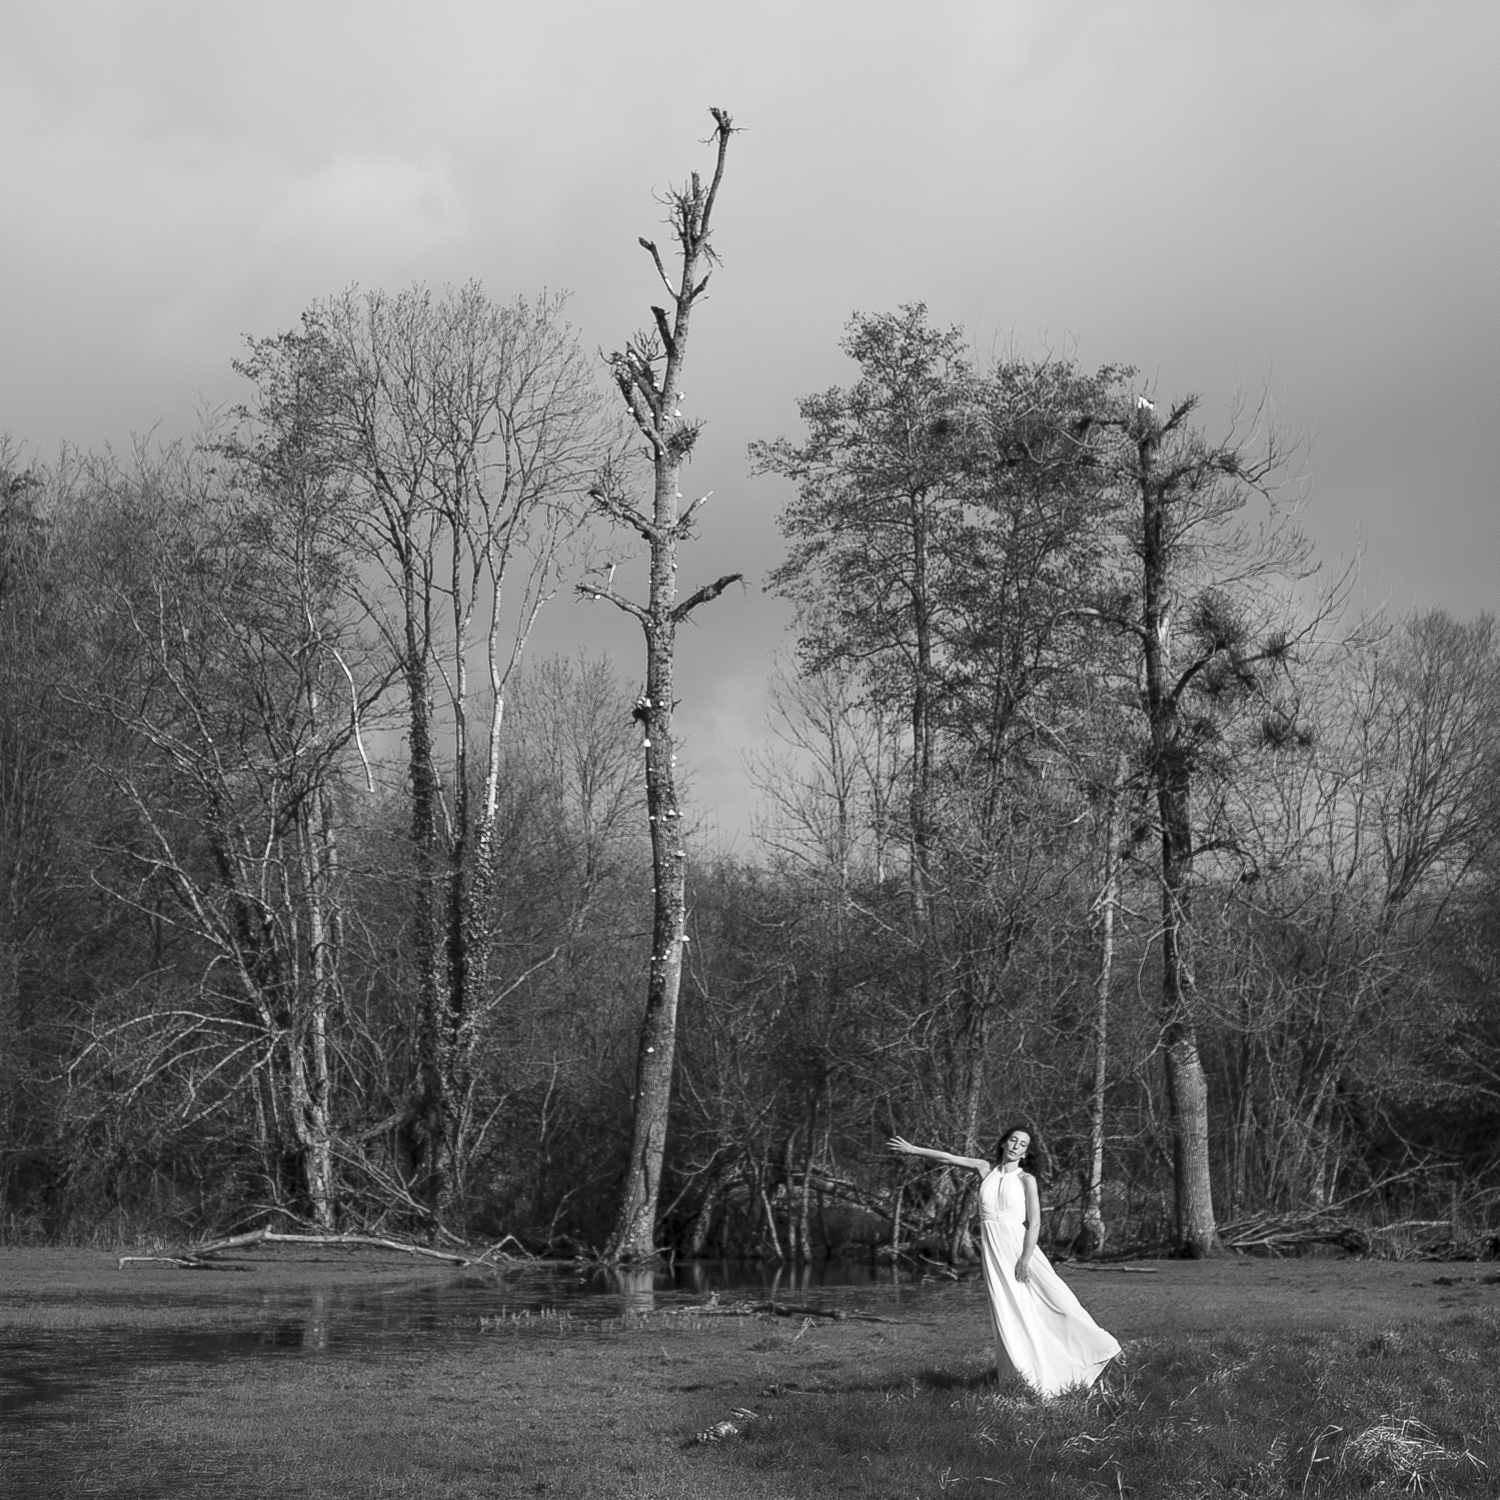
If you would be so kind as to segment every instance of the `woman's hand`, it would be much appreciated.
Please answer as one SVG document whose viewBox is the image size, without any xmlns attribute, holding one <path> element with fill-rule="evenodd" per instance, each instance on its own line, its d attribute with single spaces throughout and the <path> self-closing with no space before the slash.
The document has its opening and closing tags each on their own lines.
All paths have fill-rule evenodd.
<svg viewBox="0 0 1500 1500">
<path fill-rule="evenodd" d="M 913 1155 L 920 1154 L 919 1149 L 903 1138 L 897 1136 L 888 1140 L 888 1149 L 899 1154 Z"/>
<path fill-rule="evenodd" d="M 1019 1284 L 1029 1284 L 1029 1255 L 1024 1255 L 1016 1262 L 1015 1273 L 1015 1279 Z"/>
</svg>

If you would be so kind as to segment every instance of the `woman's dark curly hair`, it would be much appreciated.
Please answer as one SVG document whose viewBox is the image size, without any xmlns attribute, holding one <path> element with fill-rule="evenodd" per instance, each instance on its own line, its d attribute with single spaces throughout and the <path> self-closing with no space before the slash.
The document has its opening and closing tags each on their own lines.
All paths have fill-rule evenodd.
<svg viewBox="0 0 1500 1500">
<path fill-rule="evenodd" d="M 998 1137 L 995 1153 L 997 1163 L 1003 1160 L 1005 1143 L 1017 1132 L 1023 1132 L 1029 1137 L 1030 1145 L 1019 1163 L 1021 1170 L 1032 1175 L 1040 1186 L 1044 1180 L 1047 1168 L 1046 1153 L 1038 1132 L 1029 1124 L 1023 1121 L 1012 1124 L 1002 1131 Z"/>
</svg>

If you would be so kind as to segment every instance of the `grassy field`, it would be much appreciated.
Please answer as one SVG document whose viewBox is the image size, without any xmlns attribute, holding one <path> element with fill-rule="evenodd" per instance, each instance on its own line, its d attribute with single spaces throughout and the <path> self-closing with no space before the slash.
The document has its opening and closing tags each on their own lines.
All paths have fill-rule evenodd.
<svg viewBox="0 0 1500 1500">
<path fill-rule="evenodd" d="M 403 1497 L 784 1497 L 1174 1497 L 1500 1494 L 1500 1267 L 1411 1263 L 1227 1261 L 1112 1272 L 1064 1268 L 1096 1316 L 1123 1339 L 1126 1356 L 1090 1396 L 1042 1403 L 986 1379 L 987 1334 L 978 1284 L 941 1285 L 869 1307 L 890 1322 L 727 1316 L 681 1309 L 593 1324 L 574 1318 L 462 1318 L 423 1337 L 191 1361 L 119 1358 L 80 1390 L 0 1416 L 0 1494 L 27 1495 Z M 349 1284 L 451 1284 L 454 1274 L 380 1259 L 284 1261 L 233 1274 L 114 1267 L 90 1252 L 0 1252 L 0 1342 L 37 1351 L 77 1344 L 91 1325 L 126 1351 L 133 1332 L 256 1323 L 269 1306 Z"/>
</svg>

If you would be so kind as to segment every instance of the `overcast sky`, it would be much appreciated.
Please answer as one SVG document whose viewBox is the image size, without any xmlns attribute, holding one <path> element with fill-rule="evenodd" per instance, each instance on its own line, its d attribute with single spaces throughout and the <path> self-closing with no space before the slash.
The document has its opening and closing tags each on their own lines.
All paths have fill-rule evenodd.
<svg viewBox="0 0 1500 1500">
<path fill-rule="evenodd" d="M 836 346 L 850 314 L 924 299 L 939 322 L 962 325 L 978 348 L 1134 364 L 1163 398 L 1199 390 L 1208 426 L 1225 426 L 1237 392 L 1269 396 L 1280 424 L 1303 440 L 1307 527 L 1330 566 L 1361 552 L 1359 602 L 1475 613 L 1500 606 L 1498 266 L 1500 4 L 1300 0 L 781 3 L 656 7 L 557 0 L 407 3 L 14 0 L 0 11 L 0 153 L 6 230 L 0 238 L 0 428 L 45 459 L 65 440 L 89 448 L 147 431 L 190 433 L 197 409 L 241 396 L 229 367 L 244 337 L 290 328 L 304 305 L 343 288 L 480 280 L 496 298 L 564 287 L 588 348 L 616 348 L 647 316 L 653 276 L 635 237 L 658 230 L 657 193 L 708 161 L 709 104 L 729 108 L 738 125 L 717 222 L 723 266 L 693 327 L 687 409 L 708 422 L 689 478 L 713 493 L 701 542 L 684 554 L 683 586 L 742 569 L 752 583 L 704 610 L 681 646 L 682 719 L 699 807 L 732 839 L 745 830 L 753 803 L 740 755 L 765 739 L 764 685 L 788 615 L 759 585 L 779 558 L 780 483 L 747 478 L 746 443 L 797 431 L 796 398 L 851 376 Z M 605 606 L 557 602 L 545 645 L 610 650 L 630 677 L 640 673 L 638 633 Z"/>
</svg>

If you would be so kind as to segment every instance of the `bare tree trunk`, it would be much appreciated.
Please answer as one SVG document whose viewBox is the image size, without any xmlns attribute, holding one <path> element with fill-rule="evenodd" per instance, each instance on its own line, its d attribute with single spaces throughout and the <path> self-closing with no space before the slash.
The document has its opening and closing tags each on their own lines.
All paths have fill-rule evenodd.
<svg viewBox="0 0 1500 1500">
<path fill-rule="evenodd" d="M 618 1216 L 606 1251 L 611 1260 L 635 1260 L 654 1256 L 656 1218 L 670 1106 L 685 925 L 686 857 L 676 779 L 673 682 L 676 628 L 701 604 L 714 599 L 741 575 L 726 575 L 677 604 L 677 544 L 688 535 L 701 499 L 681 510 L 680 478 L 699 428 L 681 415 L 681 377 L 692 309 L 709 281 L 699 269 L 711 261 L 710 224 L 732 128 L 728 114 L 715 109 L 717 153 L 713 177 L 706 187 L 695 172 L 688 185 L 671 196 L 671 220 L 681 256 L 680 277 L 674 289 L 655 244 L 642 240 L 673 303 L 673 315 L 653 307 L 656 333 L 639 336 L 610 360 L 613 375 L 654 464 L 653 504 L 649 517 L 617 492 L 609 475 L 592 492 L 601 511 L 646 539 L 650 554 L 649 597 L 644 607 L 615 594 L 609 587 L 582 586 L 584 594 L 609 600 L 641 622 L 647 653 L 646 687 L 635 713 L 643 725 L 647 806 L 653 860 L 654 906 L 646 1004 L 638 1043 L 631 1149 Z"/>
<path fill-rule="evenodd" d="M 803 1174 L 799 1213 L 799 1234 L 803 1257 L 811 1262 L 811 1215 L 813 1170 L 816 1148 L 817 1109 L 820 1094 L 816 1091 L 812 1097 L 807 1126 L 807 1143 L 803 1158 Z"/>
<path fill-rule="evenodd" d="M 927 964 L 936 960 L 930 884 L 931 876 L 933 733 L 930 697 L 932 666 L 932 630 L 930 601 L 928 595 L 928 536 L 926 494 L 920 493 L 912 498 L 913 602 L 915 618 L 916 666 L 911 707 L 913 766 L 909 808 L 912 857 L 912 891 L 915 919 L 924 944 L 923 982 L 925 987 Z"/>
<path fill-rule="evenodd" d="M 770 1245 L 773 1259 L 781 1263 L 785 1258 L 776 1226 L 774 1213 L 770 1197 L 766 1189 L 764 1174 L 759 1179 L 758 1184 L 760 1201 L 763 1209 L 767 1237 Z M 765 1166 L 770 1167 L 768 1161 Z"/>
<path fill-rule="evenodd" d="M 447 841 L 443 912 L 446 971 L 446 1002 L 442 1013 L 447 1135 L 445 1142 L 446 1197 L 459 1191 L 462 1183 L 466 1108 L 471 1097 L 467 1040 L 474 1001 L 473 986 L 476 950 L 483 947 L 471 883 L 472 876 L 471 841 L 472 830 L 469 738 L 468 625 L 473 601 L 464 577 L 463 558 L 465 540 L 463 522 L 457 511 L 445 517 L 451 551 L 449 597 L 451 623 L 446 687 L 453 720 L 452 808 Z"/>
<path fill-rule="evenodd" d="M 979 1150 L 978 1126 L 980 1109 L 986 1084 L 992 995 L 986 993 L 976 997 L 975 1013 L 971 1018 L 966 1041 L 964 1118 L 964 1151 L 971 1156 L 977 1155 Z"/>
<path fill-rule="evenodd" d="M 691 1259 L 701 1256 L 712 1229 L 714 1217 L 721 1189 L 721 1177 L 716 1171 L 709 1183 L 702 1203 L 695 1218 L 688 1242 L 688 1254 Z"/>
<path fill-rule="evenodd" d="M 669 615 L 647 628 L 648 655 L 645 726 L 645 769 L 655 895 L 646 1007 L 638 1042 L 632 1150 L 623 1199 L 610 1248 L 615 1258 L 632 1259 L 653 1255 L 655 1221 L 670 1104 L 686 910 L 686 855 L 675 775 L 675 745 L 673 731 L 675 629 Z M 670 600 L 675 593 L 675 545 L 659 549 L 665 556 L 652 560 L 652 594 Z"/>
<path fill-rule="evenodd" d="M 1190 1008 L 1193 975 L 1187 948 L 1187 925 L 1190 914 L 1191 837 L 1187 786 L 1170 784 L 1159 793 L 1163 847 L 1162 870 L 1163 1036 L 1170 1115 L 1173 1128 L 1177 1234 L 1181 1251 L 1196 1258 L 1216 1252 L 1218 1244 L 1209 1170 L 1208 1091 Z"/>
<path fill-rule="evenodd" d="M 411 789 L 411 837 L 414 868 L 412 938 L 418 978 L 417 1054 L 418 1095 L 410 1132 L 417 1173 L 416 1196 L 435 1220 L 446 1195 L 450 1106 L 444 1020 L 446 1001 L 439 965 L 438 916 L 438 818 L 439 784 L 434 758 L 431 724 L 432 710 L 426 666 L 427 647 L 418 639 L 416 581 L 409 571 L 404 601 L 406 658 L 403 664 L 408 696 L 408 764 Z"/>
<path fill-rule="evenodd" d="M 1092 1042 L 1093 1070 L 1089 1112 L 1090 1128 L 1089 1154 L 1085 1176 L 1081 1229 L 1085 1253 L 1097 1254 L 1103 1250 L 1107 1235 L 1101 1204 L 1104 1147 L 1108 1025 L 1114 945 L 1115 913 L 1119 898 L 1119 868 L 1123 823 L 1123 791 L 1127 768 L 1124 751 L 1119 752 L 1108 794 L 1105 822 L 1105 862 L 1099 902 L 1100 939 L 1099 962 L 1095 991 L 1096 1003 Z"/>
<path fill-rule="evenodd" d="M 311 973 L 308 1025 L 309 1080 L 306 1114 L 306 1143 L 308 1190 L 313 1221 L 319 1229 L 332 1230 L 335 1222 L 332 1152 L 332 1087 L 328 1039 L 329 1014 L 337 997 L 340 950 L 339 925 L 333 908 L 338 861 L 333 811 L 326 789 L 318 789 L 305 839 L 306 901 L 308 912 Z"/>
<path fill-rule="evenodd" d="M 986 1084 L 991 1010 L 994 995 L 987 991 L 971 998 L 971 1012 L 964 1043 L 963 1149 L 968 1156 L 980 1155 L 978 1128 L 980 1109 Z M 949 1259 L 955 1263 L 974 1260 L 978 1256 L 971 1229 L 974 1182 L 966 1174 L 962 1177 L 954 1176 L 954 1194 L 947 1249 Z"/>
</svg>

